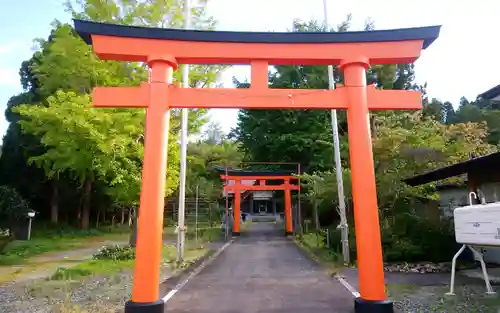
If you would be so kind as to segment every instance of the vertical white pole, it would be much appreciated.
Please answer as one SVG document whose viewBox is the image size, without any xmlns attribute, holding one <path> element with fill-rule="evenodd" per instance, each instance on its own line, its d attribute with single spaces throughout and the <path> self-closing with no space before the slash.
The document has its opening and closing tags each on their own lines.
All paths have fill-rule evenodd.
<svg viewBox="0 0 500 313">
<path fill-rule="evenodd" d="M 178 222 L 179 228 L 177 242 L 177 261 L 179 262 L 184 259 L 185 226 L 185 197 L 186 175 L 187 152 L 188 128 L 188 109 L 182 109 L 181 124 L 181 159 L 180 176 L 179 199 L 179 207 Z M 184 11 L 185 25 L 184 29 L 189 29 L 190 25 L 190 20 L 191 10 L 189 0 L 185 0 Z M 184 64 L 182 68 L 183 84 L 183 88 L 189 88 L 189 64 Z"/>
<path fill-rule="evenodd" d="M 195 237 L 196 243 L 198 240 L 198 216 L 199 198 L 199 186 L 197 183 L 196 190 L 195 207 Z"/>
<path fill-rule="evenodd" d="M 346 216 L 345 198 L 344 193 L 342 171 L 340 153 L 337 113 L 335 109 L 331 110 L 332 130 L 332 134 L 334 146 L 334 151 L 337 183 L 339 207 L 340 223 L 341 229 L 342 251 L 344 261 L 345 265 L 350 263 L 350 258 L 348 236 L 348 226 Z M 329 64 L 328 69 L 329 89 L 335 89 L 335 84 L 333 66 Z M 327 0 L 323 0 L 324 10 L 324 28 L 325 32 L 328 32 L 328 19 Z"/>
</svg>

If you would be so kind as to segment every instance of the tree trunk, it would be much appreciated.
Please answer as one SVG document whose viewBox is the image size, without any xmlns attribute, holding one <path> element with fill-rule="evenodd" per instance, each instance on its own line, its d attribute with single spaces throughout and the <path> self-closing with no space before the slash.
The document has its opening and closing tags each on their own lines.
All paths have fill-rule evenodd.
<svg viewBox="0 0 500 313">
<path fill-rule="evenodd" d="M 96 228 L 99 228 L 99 224 L 101 212 L 99 209 L 97 213 L 96 224 Z"/>
<path fill-rule="evenodd" d="M 135 212 L 134 208 L 130 208 L 129 210 L 128 219 L 128 223 L 129 227 L 131 227 L 133 222 L 133 217 L 134 219 Z"/>
<path fill-rule="evenodd" d="M 85 230 L 89 228 L 90 216 L 91 197 L 92 187 L 92 177 L 90 174 L 85 183 L 85 187 L 84 200 L 82 209 L 81 220 L 81 228 Z"/>
<path fill-rule="evenodd" d="M 120 224 L 123 225 L 125 221 L 125 209 L 123 206 L 121 209 L 121 220 Z"/>
<path fill-rule="evenodd" d="M 131 228 L 131 232 L 129 238 L 129 244 L 131 247 L 135 247 L 136 246 L 137 236 L 137 230 L 138 214 L 138 210 L 133 209 L 130 211 L 129 218 L 129 225 Z"/>
<path fill-rule="evenodd" d="M 58 205 L 59 191 L 58 184 L 58 180 L 54 180 L 53 184 L 52 185 L 52 190 L 51 205 L 50 203 L 51 209 L 51 223 L 56 224 L 58 224 L 58 212 L 59 214 Z"/>
<path fill-rule="evenodd" d="M 377 130 L 376 119 L 374 115 L 371 115 L 370 117 L 371 135 L 373 139 L 377 138 Z"/>
<path fill-rule="evenodd" d="M 102 219 L 102 224 L 105 225 L 106 223 L 106 210 L 104 210 L 106 209 L 102 210 L 102 215 L 101 213 Z"/>
<path fill-rule="evenodd" d="M 317 230 L 321 229 L 320 228 L 319 218 L 318 205 L 315 204 L 314 207 L 313 212 L 314 210 L 314 217 L 315 229 Z"/>
</svg>

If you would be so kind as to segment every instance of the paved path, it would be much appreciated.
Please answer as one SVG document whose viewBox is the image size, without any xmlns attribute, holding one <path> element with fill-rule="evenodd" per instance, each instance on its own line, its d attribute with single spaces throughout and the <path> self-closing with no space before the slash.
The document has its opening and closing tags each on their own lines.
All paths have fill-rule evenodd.
<svg viewBox="0 0 500 313">
<path fill-rule="evenodd" d="M 353 297 L 342 285 L 332 278 L 313 261 L 303 254 L 297 246 L 289 239 L 284 238 L 282 232 L 276 229 L 276 225 L 265 223 L 253 223 L 242 237 L 238 239 L 218 256 L 216 260 L 209 265 L 190 281 L 166 303 L 166 312 L 171 313 L 258 313 L 346 313 L 353 312 Z"/>
</svg>

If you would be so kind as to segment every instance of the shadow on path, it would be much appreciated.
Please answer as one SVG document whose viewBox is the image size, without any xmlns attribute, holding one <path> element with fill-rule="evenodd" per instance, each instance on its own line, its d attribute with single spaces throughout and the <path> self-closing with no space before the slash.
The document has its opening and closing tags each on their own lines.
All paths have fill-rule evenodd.
<svg viewBox="0 0 500 313">
<path fill-rule="evenodd" d="M 272 313 L 345 313 L 353 311 L 353 297 L 340 283 L 328 276 L 320 266 L 302 253 L 298 247 L 291 240 L 284 237 L 282 230 L 278 229 L 277 225 L 270 223 L 252 223 L 239 238 L 223 252 L 175 295 L 166 303 L 166 312 L 173 313 L 237 313 L 263 312 Z"/>
</svg>

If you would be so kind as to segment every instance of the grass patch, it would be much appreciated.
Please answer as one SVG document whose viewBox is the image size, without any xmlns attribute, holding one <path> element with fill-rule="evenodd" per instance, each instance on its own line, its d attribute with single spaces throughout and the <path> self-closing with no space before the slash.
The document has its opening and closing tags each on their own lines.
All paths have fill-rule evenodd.
<svg viewBox="0 0 500 313">
<path fill-rule="evenodd" d="M 29 241 L 14 241 L 8 245 L 4 251 L 0 255 L 0 265 L 11 265 L 24 263 L 31 257 L 43 254 L 47 252 L 68 250 L 81 248 L 83 245 L 80 240 L 57 238 L 36 238 Z"/>
<path fill-rule="evenodd" d="M 418 286 L 410 284 L 401 283 L 399 284 L 387 284 L 386 286 L 386 290 L 387 296 L 393 299 L 395 299 L 402 295 L 405 295 L 411 293 L 417 289 L 418 289 Z"/>
<path fill-rule="evenodd" d="M 115 274 L 127 270 L 132 269 L 135 263 L 135 260 L 118 261 L 112 260 L 89 260 L 81 263 L 73 267 L 69 268 L 58 268 L 54 274 L 50 278 L 50 280 L 77 280 L 82 277 L 85 277 L 97 275 L 106 275 Z"/>
<path fill-rule="evenodd" d="M 108 240 L 127 240 L 128 228 L 121 228 L 105 229 L 95 229 L 87 231 L 69 230 L 66 234 L 63 229 L 47 230 L 34 232 L 31 240 L 27 241 L 11 241 L 0 254 L 0 265 L 9 265 L 22 264 L 27 262 L 29 258 L 49 252 L 53 252 L 78 249 L 86 248 L 96 243 Z"/>
<path fill-rule="evenodd" d="M 223 233 L 219 226 L 207 226 L 199 227 L 196 235 L 196 231 L 195 225 L 191 225 L 187 225 L 186 240 L 191 242 L 196 240 L 200 243 L 207 243 L 216 241 L 220 239 Z M 177 235 L 175 232 L 175 227 L 169 226 L 164 228 L 163 232 L 167 237 L 167 239 L 176 239 Z"/>
<path fill-rule="evenodd" d="M 64 267 L 58 268 L 48 280 L 78 280 L 79 278 L 100 275 L 105 275 L 107 276 L 119 273 L 125 271 L 129 271 L 133 269 L 136 259 L 129 260 L 98 259 L 100 260 L 91 260 L 80 263 L 75 266 L 68 268 Z M 193 247 L 186 247 L 185 249 L 184 262 L 178 264 L 176 261 L 176 246 L 169 245 L 164 247 L 162 253 L 162 259 L 163 263 L 168 265 L 172 270 L 182 270 L 203 256 L 209 251 L 207 249 L 201 246 Z"/>
<path fill-rule="evenodd" d="M 306 233 L 300 237 L 296 237 L 295 240 L 299 247 L 303 249 L 315 260 L 327 269 L 328 272 L 333 275 L 337 273 L 342 266 L 342 256 L 338 253 L 327 248 L 324 244 L 324 235 L 320 234 L 312 233 Z"/>
</svg>

